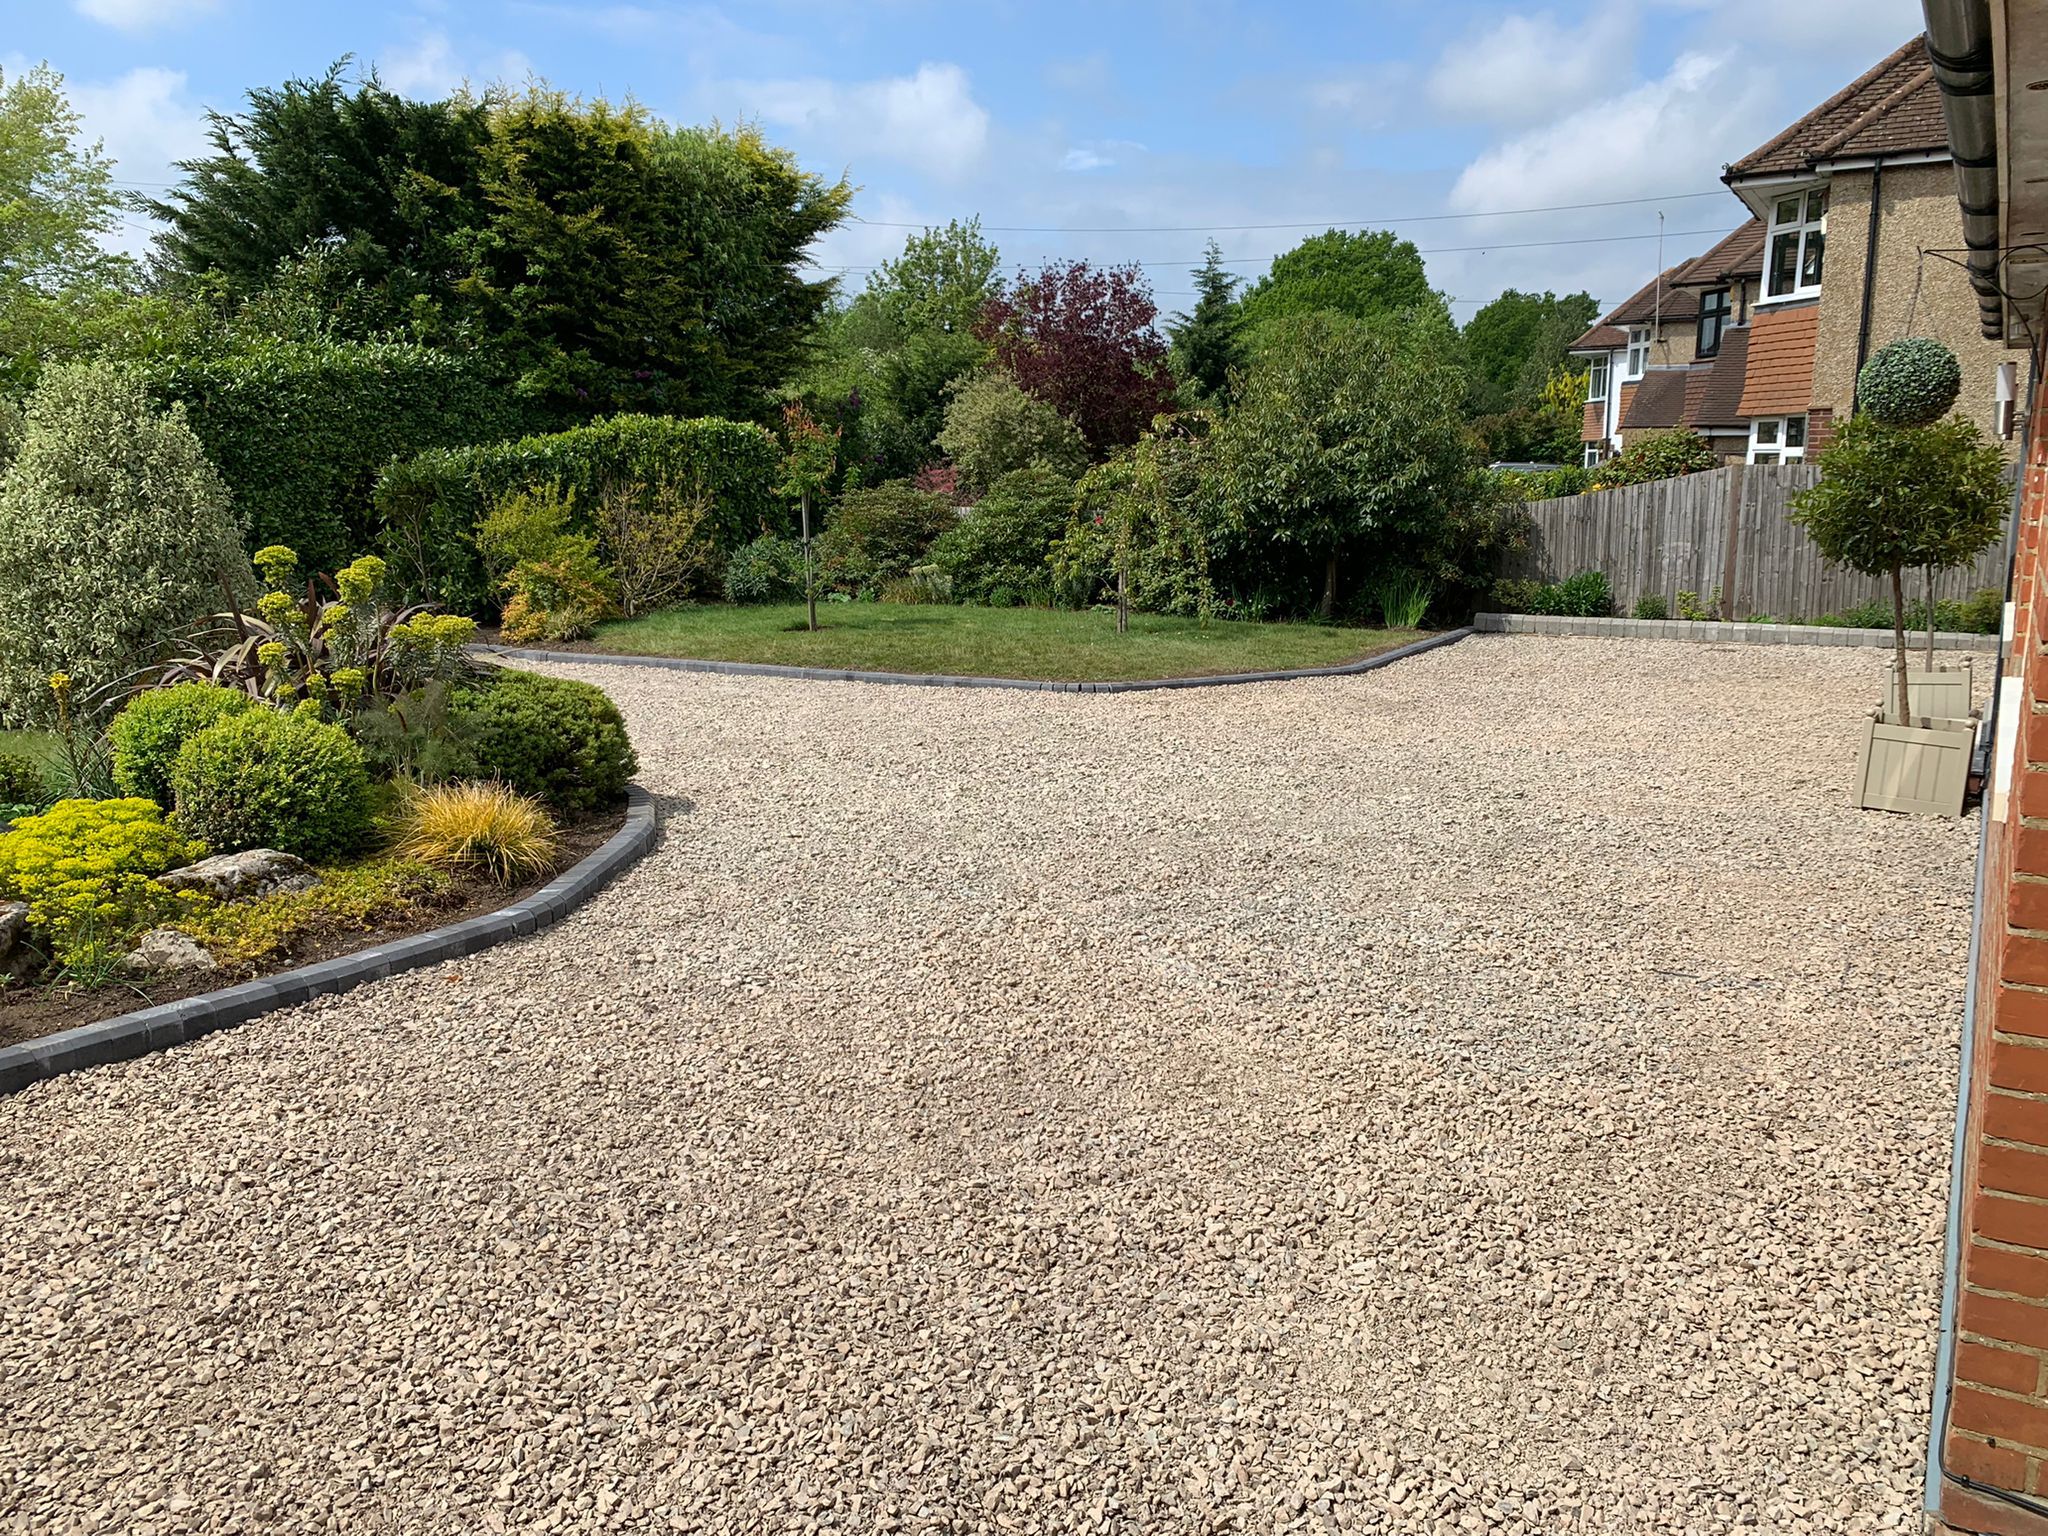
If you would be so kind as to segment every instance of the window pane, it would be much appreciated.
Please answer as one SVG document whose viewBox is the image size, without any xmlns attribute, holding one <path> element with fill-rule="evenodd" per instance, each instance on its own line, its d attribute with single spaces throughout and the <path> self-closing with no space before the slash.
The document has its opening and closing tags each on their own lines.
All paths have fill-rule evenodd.
<svg viewBox="0 0 2048 1536">
<path fill-rule="evenodd" d="M 1799 237 L 1796 231 L 1775 236 L 1772 245 L 1767 288 L 1768 296 L 1775 297 L 1791 293 L 1794 289 L 1799 255 Z"/>
<path fill-rule="evenodd" d="M 1777 225 L 1796 225 L 1800 220 L 1802 202 L 1797 195 L 1779 201 L 1776 207 L 1773 223 Z"/>
<path fill-rule="evenodd" d="M 1779 463 L 1779 454 L 1775 451 L 1758 451 L 1753 454 L 1751 462 L 1758 465 L 1774 465 Z"/>
<path fill-rule="evenodd" d="M 1828 193 L 1826 189 L 1811 191 L 1807 196 L 1805 218 L 1808 223 L 1818 222 L 1825 216 L 1828 206 Z"/>
<path fill-rule="evenodd" d="M 1780 421 L 1773 419 L 1758 421 L 1755 425 L 1755 441 L 1761 445 L 1776 445 L 1779 441 Z"/>
<path fill-rule="evenodd" d="M 1805 446 L 1807 423 L 1806 418 L 1802 416 L 1787 418 L 1785 425 L 1784 442 L 1789 447 L 1801 447 Z"/>
<path fill-rule="evenodd" d="M 1817 229 L 1808 231 L 1805 237 L 1805 253 L 1800 275 L 1800 287 L 1818 287 L 1822 281 L 1822 272 L 1826 237 L 1823 231 Z"/>
</svg>

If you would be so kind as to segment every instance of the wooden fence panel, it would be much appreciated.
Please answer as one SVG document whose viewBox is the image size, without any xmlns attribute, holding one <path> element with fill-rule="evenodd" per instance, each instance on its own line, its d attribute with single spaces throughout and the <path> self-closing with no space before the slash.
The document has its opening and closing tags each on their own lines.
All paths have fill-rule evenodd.
<svg viewBox="0 0 2048 1536">
<path fill-rule="evenodd" d="M 1614 588 L 1617 611 L 1626 614 L 1642 596 L 1661 595 L 1675 615 L 1678 592 L 1692 592 L 1704 603 L 1726 585 L 1731 510 L 1736 524 L 1733 614 L 1737 619 L 1764 614 L 1780 619 L 1807 619 L 1890 596 L 1888 582 L 1824 562 L 1810 538 L 1788 518 L 1792 495 L 1818 481 L 1817 467 L 1797 466 L 1741 466 L 1579 496 L 1531 502 L 1526 506 L 1536 530 L 1529 553 L 1508 571 L 1513 576 L 1552 583 L 1583 570 L 1603 570 Z M 2002 539 L 1967 568 L 1943 573 L 1935 582 L 1938 598 L 1962 598 L 1982 588 L 2006 586 Z M 1918 578 L 1909 583 L 1908 597 L 1920 595 Z"/>
</svg>

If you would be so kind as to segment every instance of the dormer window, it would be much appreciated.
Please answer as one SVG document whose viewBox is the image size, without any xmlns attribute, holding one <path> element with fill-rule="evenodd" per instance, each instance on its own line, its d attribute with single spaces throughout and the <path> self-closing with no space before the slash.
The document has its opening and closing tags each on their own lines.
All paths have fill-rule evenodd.
<svg viewBox="0 0 2048 1536">
<path fill-rule="evenodd" d="M 1817 296 L 1821 290 L 1829 191 L 1824 187 L 1783 196 L 1774 205 L 1769 229 L 1765 275 L 1765 300 L 1774 301 Z"/>
<path fill-rule="evenodd" d="M 1697 358 L 1705 359 L 1717 356 L 1723 335 L 1731 319 L 1731 297 L 1729 288 L 1709 290 L 1701 296 L 1696 351 Z"/>
<path fill-rule="evenodd" d="M 1649 331 L 1645 328 L 1637 327 L 1628 332 L 1628 344 L 1623 378 L 1624 382 L 1639 380 L 1646 372 L 1650 346 Z"/>
</svg>

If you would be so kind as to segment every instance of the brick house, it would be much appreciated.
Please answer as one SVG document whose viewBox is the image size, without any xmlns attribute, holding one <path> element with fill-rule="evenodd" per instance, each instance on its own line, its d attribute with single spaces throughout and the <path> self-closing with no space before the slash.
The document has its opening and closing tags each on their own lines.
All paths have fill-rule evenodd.
<svg viewBox="0 0 2048 1536">
<path fill-rule="evenodd" d="M 1591 371 L 1583 445 L 1585 463 L 1598 462 L 1645 434 L 1684 426 L 1708 435 L 1723 463 L 1793 463 L 1826 446 L 1836 422 L 1853 413 L 1857 374 L 1873 350 L 1905 335 L 1933 336 L 1956 350 L 1966 379 L 1959 409 L 1994 430 L 2007 348 L 1979 334 L 1977 297 L 1956 258 L 1965 244 L 1941 93 L 1924 37 L 1916 37 L 1762 146 L 1727 167 L 1723 180 L 1754 216 L 1711 250 L 1660 275 L 1645 292 L 1665 297 L 1662 325 L 1646 319 L 1640 292 L 1573 344 Z M 1659 330 L 1663 356 L 1646 344 L 1646 330 Z M 1670 295 L 1686 320 L 1673 331 Z"/>
</svg>

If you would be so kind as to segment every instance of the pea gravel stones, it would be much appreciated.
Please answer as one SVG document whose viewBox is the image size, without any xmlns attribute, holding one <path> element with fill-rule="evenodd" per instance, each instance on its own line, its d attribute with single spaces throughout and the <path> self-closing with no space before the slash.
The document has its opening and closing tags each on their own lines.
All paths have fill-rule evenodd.
<svg viewBox="0 0 2048 1536">
<path fill-rule="evenodd" d="M 663 846 L 557 929 L 132 1062 L 60 1077 L 0 1103 L 0 1531 L 516 1531 L 1838 1533 L 1914 1529 L 1932 1347 L 1974 825 L 1860 814 L 1843 793 L 1872 663 L 1856 652 L 1482 636 L 1363 678 L 1119 696 L 893 689 L 603 668 L 669 814 Z"/>
</svg>

